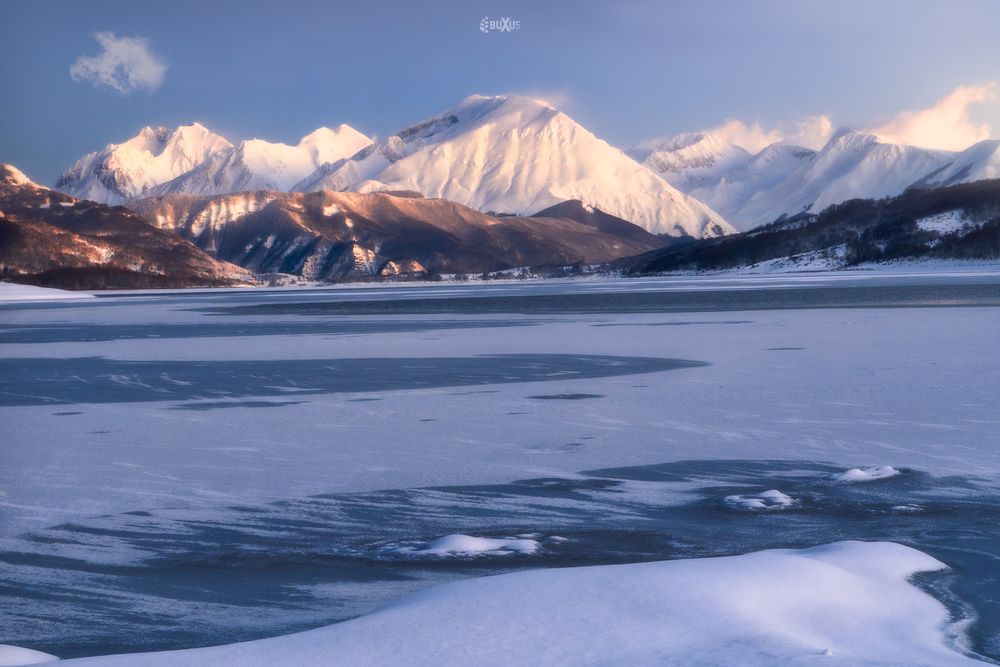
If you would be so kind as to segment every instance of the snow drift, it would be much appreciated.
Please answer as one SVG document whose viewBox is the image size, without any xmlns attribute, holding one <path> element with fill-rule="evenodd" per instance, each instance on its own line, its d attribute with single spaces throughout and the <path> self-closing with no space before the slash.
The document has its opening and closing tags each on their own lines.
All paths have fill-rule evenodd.
<svg viewBox="0 0 1000 667">
<path fill-rule="evenodd" d="M 159 666 L 320 664 L 415 665 L 466 664 L 471 660 L 483 665 L 556 664 L 812 664 L 828 655 L 839 665 L 945 665 L 980 664 L 946 645 L 947 608 L 907 581 L 915 573 L 943 569 L 942 563 L 912 548 L 892 543 L 843 542 L 804 550 L 772 550 L 731 557 L 530 571 L 469 580 L 439 586 L 405 597 L 369 615 L 327 627 L 286 636 L 210 648 L 83 659 L 68 664 Z"/>
</svg>

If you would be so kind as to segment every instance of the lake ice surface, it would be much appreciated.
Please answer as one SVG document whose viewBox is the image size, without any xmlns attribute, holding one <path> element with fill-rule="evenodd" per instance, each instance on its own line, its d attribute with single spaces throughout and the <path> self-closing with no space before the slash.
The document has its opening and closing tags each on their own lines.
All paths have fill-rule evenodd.
<svg viewBox="0 0 1000 667">
<path fill-rule="evenodd" d="M 910 544 L 962 570 L 944 587 L 966 601 L 974 650 L 997 656 L 1000 622 L 976 587 L 997 591 L 997 480 L 1000 475 L 1000 374 L 995 341 L 1000 325 L 1000 275 L 968 272 L 945 275 L 858 275 L 667 279 L 139 294 L 67 302 L 0 305 L 0 455 L 0 560 L 5 587 L 1 640 L 69 656 L 124 650 L 165 649 L 261 637 L 340 621 L 432 583 L 517 569 L 733 554 L 775 547 L 810 546 L 834 539 L 888 539 Z M 538 550 L 449 560 L 419 552 L 438 538 L 458 533 L 489 540 L 533 540 Z M 759 512 L 726 497 L 773 504 L 784 495 L 779 511 Z M 635 479 L 581 472 L 633 468 Z M 275 576 L 274 586 L 253 579 L 262 570 Z"/>
</svg>

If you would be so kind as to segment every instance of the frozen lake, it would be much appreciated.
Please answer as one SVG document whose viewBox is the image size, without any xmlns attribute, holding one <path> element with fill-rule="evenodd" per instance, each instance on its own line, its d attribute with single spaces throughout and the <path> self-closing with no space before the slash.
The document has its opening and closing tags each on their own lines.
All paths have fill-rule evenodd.
<svg viewBox="0 0 1000 667">
<path fill-rule="evenodd" d="M 1000 657 L 1000 372 L 1000 273 L 905 274 L 653 279 L 126 294 L 79 301 L 0 305 L 0 418 L 4 426 L 0 475 L 0 642 L 31 646 L 65 657 L 204 645 L 281 634 L 355 617 L 401 595 L 442 581 L 520 569 L 735 554 L 777 547 L 805 547 L 843 539 L 890 540 L 916 547 L 955 568 L 921 581 L 967 623 L 973 650 Z M 462 559 L 422 553 L 435 538 L 454 533 L 538 543 L 532 551 L 504 550 Z M 858 483 L 837 479 L 848 468 L 893 466 L 900 474 Z"/>
</svg>

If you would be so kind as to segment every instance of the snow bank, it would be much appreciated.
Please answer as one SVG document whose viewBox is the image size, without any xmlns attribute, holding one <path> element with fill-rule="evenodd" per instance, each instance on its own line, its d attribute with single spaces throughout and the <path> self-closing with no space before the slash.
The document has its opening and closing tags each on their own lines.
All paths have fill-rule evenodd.
<svg viewBox="0 0 1000 667">
<path fill-rule="evenodd" d="M 835 474 L 833 477 L 834 481 L 853 483 L 858 482 L 864 482 L 892 477 L 900 474 L 899 470 L 891 466 L 880 466 L 882 467 L 852 468 L 842 473 Z"/>
<path fill-rule="evenodd" d="M 0 644 L 0 667 L 11 667 L 46 663 L 58 660 L 57 657 L 43 652 L 11 645 Z"/>
<path fill-rule="evenodd" d="M 793 505 L 796 501 L 790 496 L 776 489 L 772 489 L 755 495 L 730 495 L 725 498 L 725 503 L 736 509 L 750 511 L 759 510 L 782 509 Z"/>
<path fill-rule="evenodd" d="M 837 665 L 944 665 L 981 664 L 952 650 L 944 641 L 948 612 L 944 605 L 907 582 L 912 573 L 942 569 L 943 564 L 917 550 L 893 543 L 843 542 L 810 549 L 765 551 L 732 557 L 529 571 L 450 583 L 410 595 L 366 616 L 319 629 L 276 638 L 201 649 L 82 659 L 71 664 L 157 666 L 239 665 L 246 667 L 281 664 L 406 665 L 478 664 L 487 665 L 672 664 L 724 665 L 747 664 L 812 664 L 828 654 Z"/>
<path fill-rule="evenodd" d="M 28 301 L 62 299 L 70 299 L 93 298 L 93 295 L 87 293 L 70 291 L 4 282 L 0 282 L 0 302 L 7 301 Z"/>
</svg>

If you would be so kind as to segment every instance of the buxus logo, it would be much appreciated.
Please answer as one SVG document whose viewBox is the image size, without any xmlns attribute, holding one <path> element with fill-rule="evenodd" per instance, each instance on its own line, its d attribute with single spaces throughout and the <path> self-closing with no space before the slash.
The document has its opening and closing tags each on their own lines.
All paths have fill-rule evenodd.
<svg viewBox="0 0 1000 667">
<path fill-rule="evenodd" d="M 495 32 L 511 32 L 520 28 L 520 20 L 514 19 L 510 17 L 505 17 L 492 19 L 488 17 L 484 17 L 480 22 L 479 27 L 480 31 L 484 33 Z"/>
</svg>

